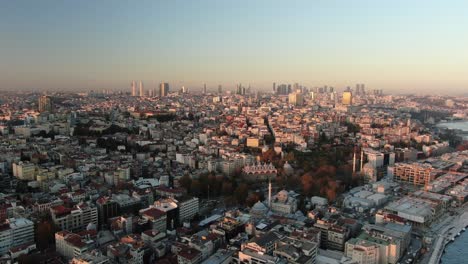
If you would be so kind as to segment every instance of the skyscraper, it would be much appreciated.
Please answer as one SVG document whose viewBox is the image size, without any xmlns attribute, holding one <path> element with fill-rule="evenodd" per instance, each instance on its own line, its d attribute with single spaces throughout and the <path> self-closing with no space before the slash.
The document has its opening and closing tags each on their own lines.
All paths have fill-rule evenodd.
<svg viewBox="0 0 468 264">
<path fill-rule="evenodd" d="M 139 84 L 139 96 L 142 97 L 144 96 L 144 90 L 142 81 L 140 81 Z"/>
<path fill-rule="evenodd" d="M 355 94 L 357 95 L 361 95 L 360 94 L 361 85 L 360 84 L 356 84 Z"/>
<path fill-rule="evenodd" d="M 218 93 L 221 94 L 222 94 L 223 90 L 222 92 L 222 85 L 218 85 Z"/>
<path fill-rule="evenodd" d="M 203 90 L 203 94 L 206 94 L 207 92 L 207 87 L 205 82 Z"/>
<path fill-rule="evenodd" d="M 302 93 L 296 92 L 289 94 L 288 98 L 289 100 L 289 104 L 298 106 L 303 105 L 304 102 Z"/>
<path fill-rule="evenodd" d="M 38 108 L 39 112 L 51 112 L 52 110 L 52 105 L 50 97 L 44 95 L 44 96 L 39 97 L 38 102 Z"/>
<path fill-rule="evenodd" d="M 168 95 L 169 89 L 169 84 L 167 83 L 160 83 L 160 89 L 159 93 L 160 97 L 164 97 Z"/>
<path fill-rule="evenodd" d="M 348 91 L 343 92 L 342 104 L 345 105 L 351 105 L 352 103 L 352 92 L 348 90 Z"/>
<path fill-rule="evenodd" d="M 277 83 L 273 82 L 273 92 L 276 93 L 276 84 Z"/>
<path fill-rule="evenodd" d="M 137 82 L 133 81 L 131 83 L 132 92 L 132 96 L 137 96 L 136 87 L 136 83 Z"/>
</svg>

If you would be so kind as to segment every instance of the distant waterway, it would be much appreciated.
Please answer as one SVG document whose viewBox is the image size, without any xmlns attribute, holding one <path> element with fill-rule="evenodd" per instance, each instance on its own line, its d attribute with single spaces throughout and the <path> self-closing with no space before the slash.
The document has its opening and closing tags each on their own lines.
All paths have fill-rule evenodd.
<svg viewBox="0 0 468 264">
<path fill-rule="evenodd" d="M 457 129 L 462 130 L 465 135 L 464 134 L 464 139 L 467 139 L 468 141 L 468 121 L 460 121 L 456 122 L 445 122 L 437 124 L 438 127 L 444 127 L 450 129 Z"/>
<path fill-rule="evenodd" d="M 465 231 L 451 243 L 446 246 L 444 254 L 442 255 L 440 263 L 443 264 L 458 264 L 467 263 L 468 257 L 468 231 Z"/>
</svg>

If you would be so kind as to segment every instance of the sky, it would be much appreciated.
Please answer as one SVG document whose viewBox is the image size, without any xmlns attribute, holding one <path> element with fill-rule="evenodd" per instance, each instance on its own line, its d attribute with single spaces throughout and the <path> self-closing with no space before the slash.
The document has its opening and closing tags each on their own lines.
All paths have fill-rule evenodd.
<svg viewBox="0 0 468 264">
<path fill-rule="evenodd" d="M 468 93 L 468 1 L 400 0 L 306 0 L 302 1 L 250 0 L 163 0 L 133 1 L 107 0 L 52 1 L 48 0 L 0 0 L 0 90 L 71 90 L 130 89 L 130 80 L 143 80 L 145 87 L 155 87 L 160 81 L 169 82 L 173 91 L 183 85 L 195 89 L 206 83 L 212 90 L 220 84 L 229 89 L 240 83 L 259 89 L 271 89 L 272 83 L 299 83 L 309 87 L 328 85 L 339 89 L 359 83 L 365 83 L 368 89 L 383 89 L 388 92 L 407 93 L 413 92 Z"/>
</svg>

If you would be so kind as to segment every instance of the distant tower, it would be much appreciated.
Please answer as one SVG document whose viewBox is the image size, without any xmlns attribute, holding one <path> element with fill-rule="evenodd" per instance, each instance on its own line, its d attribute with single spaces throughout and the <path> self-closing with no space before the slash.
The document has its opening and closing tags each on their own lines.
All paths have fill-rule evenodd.
<svg viewBox="0 0 468 264">
<path fill-rule="evenodd" d="M 203 94 L 206 94 L 207 92 L 207 88 L 206 83 L 204 83 Z"/>
<path fill-rule="evenodd" d="M 132 92 L 132 96 L 137 96 L 136 89 L 136 83 L 137 82 L 133 81 L 131 83 Z"/>
<path fill-rule="evenodd" d="M 144 93 L 143 84 L 141 80 L 139 83 L 139 96 L 142 97 L 144 96 Z"/>
<path fill-rule="evenodd" d="M 220 85 L 222 84 L 218 85 L 218 93 L 221 94 L 222 94 L 222 85 Z"/>
<path fill-rule="evenodd" d="M 50 112 L 52 111 L 52 107 L 51 98 L 48 96 L 44 96 L 46 95 L 39 97 L 38 102 L 38 108 L 39 112 Z"/>
<path fill-rule="evenodd" d="M 273 82 L 273 92 L 276 93 L 276 84 L 277 83 Z"/>
<path fill-rule="evenodd" d="M 168 95 L 169 89 L 169 84 L 167 83 L 161 83 L 160 85 L 160 89 L 159 93 L 160 97 L 164 97 Z"/>
</svg>

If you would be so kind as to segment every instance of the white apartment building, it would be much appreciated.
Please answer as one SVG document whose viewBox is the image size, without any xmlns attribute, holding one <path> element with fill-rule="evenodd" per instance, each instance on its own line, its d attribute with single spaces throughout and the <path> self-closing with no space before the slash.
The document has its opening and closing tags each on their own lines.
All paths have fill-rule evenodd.
<svg viewBox="0 0 468 264">
<path fill-rule="evenodd" d="M 2 255 L 8 252 L 9 249 L 17 246 L 29 244 L 34 242 L 34 226 L 33 222 L 25 218 L 11 218 L 4 221 L 0 226 L 0 254 Z"/>
<path fill-rule="evenodd" d="M 191 220 L 198 212 L 199 214 L 199 199 L 196 197 L 190 197 L 192 198 L 178 200 L 179 214 L 179 219 L 180 223 L 181 223 L 187 220 Z"/>
<path fill-rule="evenodd" d="M 55 234 L 56 250 L 58 253 L 68 259 L 72 259 L 73 258 L 79 256 L 90 249 L 94 242 L 91 240 L 87 241 L 83 239 L 78 235 L 67 231 L 60 231 Z"/>
<path fill-rule="evenodd" d="M 84 230 L 90 223 L 96 226 L 98 225 L 98 216 L 97 207 L 92 207 L 85 203 L 81 203 L 72 208 L 67 208 L 61 205 L 50 208 L 53 222 L 62 230 L 74 231 L 77 230 Z"/>
</svg>

